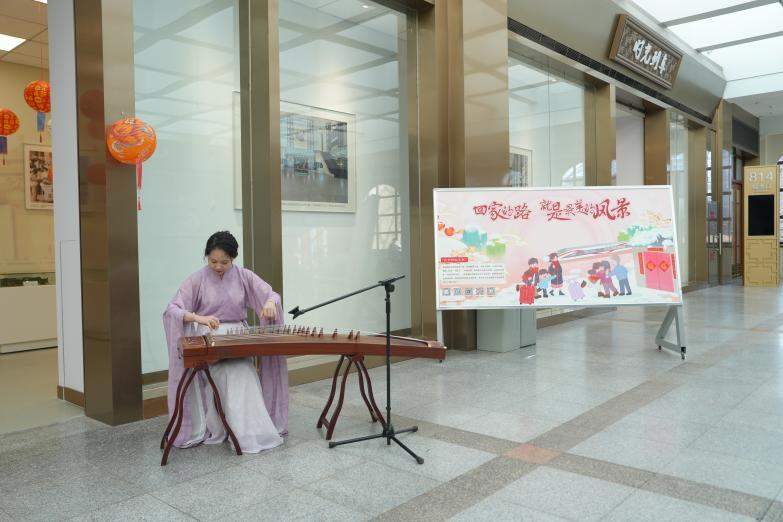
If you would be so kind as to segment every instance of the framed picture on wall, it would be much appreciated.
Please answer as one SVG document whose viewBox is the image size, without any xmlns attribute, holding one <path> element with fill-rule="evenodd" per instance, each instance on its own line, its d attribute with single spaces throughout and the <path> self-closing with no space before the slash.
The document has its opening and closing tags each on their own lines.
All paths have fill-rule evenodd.
<svg viewBox="0 0 783 522">
<path fill-rule="evenodd" d="M 281 101 L 280 124 L 281 177 L 282 209 L 290 211 L 346 212 L 354 212 L 356 208 L 356 132 L 355 115 Z"/>
<path fill-rule="evenodd" d="M 25 205 L 27 209 L 33 209 L 52 210 L 54 201 L 53 184 L 53 171 L 51 147 L 39 145 L 24 144 L 24 171 Z"/>
<path fill-rule="evenodd" d="M 510 151 L 509 169 L 507 185 L 513 187 L 526 187 L 530 186 L 532 167 L 532 150 L 511 146 Z"/>
</svg>

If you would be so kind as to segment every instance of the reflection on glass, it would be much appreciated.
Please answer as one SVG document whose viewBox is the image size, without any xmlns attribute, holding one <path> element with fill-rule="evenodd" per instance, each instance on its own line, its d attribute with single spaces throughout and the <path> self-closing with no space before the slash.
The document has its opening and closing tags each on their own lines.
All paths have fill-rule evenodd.
<svg viewBox="0 0 783 522">
<path fill-rule="evenodd" d="M 545 59 L 520 56 L 510 56 L 508 69 L 509 89 L 509 128 L 513 173 L 514 158 L 520 150 L 525 151 L 530 170 L 529 176 L 514 175 L 516 181 L 524 179 L 527 186 L 584 186 L 585 136 L 585 86 L 567 79 L 551 70 Z"/>
<path fill-rule="evenodd" d="M 391 276 L 410 274 L 408 138 L 406 77 L 408 64 L 407 28 L 416 19 L 375 2 L 279 0 L 281 131 L 281 161 L 284 202 L 282 214 L 284 301 L 292 306 L 316 303 Z M 364 331 L 381 331 L 385 326 L 382 295 L 370 292 L 349 299 L 338 306 L 325 307 L 307 315 L 303 320 L 326 327 L 358 328 Z M 410 276 L 397 284 L 392 303 L 392 328 L 403 329 L 411 327 Z M 288 205 L 289 197 L 303 205 Z M 350 190 L 356 191 L 351 205 Z"/>
<path fill-rule="evenodd" d="M 133 0 L 134 26 L 134 79 L 136 116 L 153 125 L 157 135 L 157 151 L 144 165 L 143 208 L 138 217 L 139 279 L 141 325 L 142 371 L 146 373 L 166 369 L 168 364 L 161 314 L 183 280 L 203 265 L 203 250 L 207 237 L 217 230 L 228 230 L 242 239 L 241 188 L 241 176 L 235 168 L 235 154 L 240 141 L 235 113 L 239 74 L 235 19 L 238 10 L 232 1 L 193 0 L 185 1 Z M 243 249 L 250 245 L 240 246 L 240 263 Z"/>
</svg>

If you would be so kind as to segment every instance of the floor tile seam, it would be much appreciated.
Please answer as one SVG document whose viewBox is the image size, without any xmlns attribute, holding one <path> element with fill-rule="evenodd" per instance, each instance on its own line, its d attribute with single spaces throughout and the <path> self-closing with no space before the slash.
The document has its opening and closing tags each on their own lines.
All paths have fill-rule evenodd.
<svg viewBox="0 0 783 522">
<path fill-rule="evenodd" d="M 494 458 L 473 469 L 440 484 L 434 488 L 411 499 L 373 518 L 373 520 L 382 520 L 387 519 L 389 513 L 413 508 L 423 501 L 426 507 L 426 501 L 432 494 L 439 494 L 452 488 L 472 495 L 467 502 L 454 506 L 457 510 L 442 519 L 450 518 L 466 510 L 471 508 L 495 494 L 515 481 L 537 469 L 541 466 L 536 463 L 525 462 L 526 468 L 519 476 L 511 477 L 510 481 L 491 485 L 492 491 L 469 489 L 460 484 L 468 475 L 477 473 L 480 468 L 504 461 L 523 462 L 499 454 Z M 483 483 L 482 487 L 486 490 L 487 484 Z"/>
<path fill-rule="evenodd" d="M 644 475 L 650 476 L 639 484 L 634 486 L 629 485 L 610 476 L 596 476 L 596 474 L 587 474 L 573 468 L 564 469 L 558 466 L 556 460 L 542 464 L 541 466 L 569 472 L 590 478 L 594 478 L 675 499 L 682 500 L 732 513 L 745 515 L 745 512 L 729 511 L 719 507 L 715 504 L 707 504 L 693 497 L 685 499 L 680 496 L 672 496 L 650 487 L 650 485 L 660 480 L 670 482 L 684 482 L 699 488 L 725 490 L 735 495 L 747 497 L 770 503 L 779 502 L 774 499 L 743 492 L 724 487 L 692 480 L 667 474 L 659 471 L 652 471 L 619 464 L 591 457 L 586 457 L 582 455 L 566 452 L 562 455 L 582 459 L 589 459 L 600 463 L 606 466 L 620 470 L 627 470 Z"/>
</svg>

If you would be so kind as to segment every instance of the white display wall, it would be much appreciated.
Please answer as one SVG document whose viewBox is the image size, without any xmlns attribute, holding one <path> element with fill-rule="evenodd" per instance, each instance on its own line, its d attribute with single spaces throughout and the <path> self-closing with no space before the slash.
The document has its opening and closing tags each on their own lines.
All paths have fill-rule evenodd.
<svg viewBox="0 0 783 522">
<path fill-rule="evenodd" d="M 301 105 L 301 112 L 336 111 L 334 118 L 348 120 L 348 139 L 355 142 L 355 157 L 349 157 L 356 178 L 356 210 L 351 212 L 283 211 L 283 232 L 284 300 L 287 308 L 311 305 L 395 275 L 410 276 L 409 217 L 409 181 L 405 86 L 401 72 L 406 70 L 406 28 L 408 22 L 405 15 L 369 1 L 305 2 L 280 0 L 280 78 L 282 110 L 291 110 L 291 103 Z M 315 311 L 296 321 L 302 324 L 380 331 L 385 328 L 383 290 L 373 291 Z M 399 283 L 393 296 L 392 329 L 402 329 L 411 327 L 410 277 Z"/>
<path fill-rule="evenodd" d="M 644 185 L 644 115 L 617 105 L 616 110 L 616 175 L 613 180 L 615 185 L 624 186 L 635 186 Z"/>
<path fill-rule="evenodd" d="M 236 40 L 236 4 L 203 0 L 174 1 L 134 0 L 134 15 L 136 116 L 150 123 L 156 130 L 158 141 L 157 151 L 143 166 L 142 210 L 138 217 L 139 265 L 141 320 L 142 370 L 146 373 L 165 369 L 169 366 L 161 315 L 181 283 L 188 275 L 204 265 L 203 250 L 208 235 L 218 230 L 229 230 L 242 242 L 242 212 L 235 208 L 235 182 L 242 182 L 234 170 L 234 143 L 241 138 L 235 130 L 233 104 L 238 85 L 239 71 Z"/>
</svg>

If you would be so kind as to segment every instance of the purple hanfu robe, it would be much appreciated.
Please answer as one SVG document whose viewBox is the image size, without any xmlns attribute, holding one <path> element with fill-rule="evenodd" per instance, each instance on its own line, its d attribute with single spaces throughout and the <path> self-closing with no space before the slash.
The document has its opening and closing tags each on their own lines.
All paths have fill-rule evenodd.
<svg viewBox="0 0 783 522">
<path fill-rule="evenodd" d="M 274 292 L 271 286 L 250 270 L 235 265 L 224 273 L 222 278 L 209 267 L 205 267 L 189 276 L 183 283 L 163 314 L 169 357 L 168 384 L 168 405 L 169 413 L 173 412 L 177 387 L 184 370 L 177 348 L 178 340 L 184 335 L 197 335 L 204 331 L 202 325 L 184 324 L 184 316 L 188 311 L 203 316 L 216 316 L 222 324 L 231 323 L 245 324 L 247 308 L 254 310 L 263 325 L 270 322 L 262 317 L 263 307 L 270 298 L 275 302 L 277 310 L 277 322 L 282 323 L 283 314 L 280 296 Z M 282 356 L 261 356 L 260 381 L 263 398 L 260 409 L 265 405 L 267 412 L 262 412 L 264 419 L 268 416 L 276 429 L 273 438 L 287 433 L 288 415 L 288 378 L 286 357 Z M 205 442 L 213 442 L 207 422 L 207 433 L 199 432 L 194 433 L 193 401 L 196 400 L 196 415 L 211 404 L 211 391 L 202 378 L 196 378 L 184 402 L 184 416 L 180 432 L 175 441 L 176 446 L 183 447 Z M 244 383 L 243 393 L 253 387 Z M 199 420 L 207 417 L 210 412 L 204 411 Z M 255 412 L 246 412 L 252 422 Z M 244 424 L 246 419 L 242 418 L 239 423 Z M 224 402 L 232 398 L 222 397 Z M 224 377 L 223 382 L 232 382 Z M 267 442 L 267 447 L 272 447 L 272 443 Z M 240 436 L 240 445 L 244 444 Z M 259 426 L 260 420 L 254 424 Z"/>
</svg>

